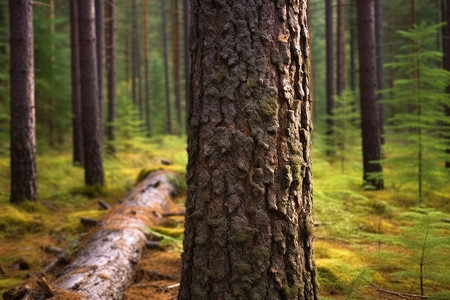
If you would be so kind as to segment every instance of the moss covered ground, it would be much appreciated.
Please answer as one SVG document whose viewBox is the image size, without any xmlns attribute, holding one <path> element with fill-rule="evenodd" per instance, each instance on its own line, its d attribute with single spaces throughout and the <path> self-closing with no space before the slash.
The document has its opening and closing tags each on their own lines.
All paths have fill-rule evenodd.
<svg viewBox="0 0 450 300">
<path fill-rule="evenodd" d="M 362 189 L 361 164 L 357 149 L 346 160 L 343 174 L 340 160 L 333 161 L 327 158 L 320 151 L 320 145 L 313 145 L 314 199 L 314 220 L 319 225 L 315 229 L 315 256 L 320 286 L 321 299 L 385 299 L 393 296 L 376 291 L 372 284 L 387 290 L 405 293 L 420 294 L 420 265 L 422 261 L 424 294 L 436 299 L 450 299 L 450 229 L 444 221 L 450 219 L 450 186 L 444 184 L 439 188 L 427 192 L 425 202 L 420 205 L 416 204 L 414 187 L 410 186 L 397 187 L 389 178 L 390 169 L 386 169 L 386 189 L 382 191 L 371 191 Z M 55 259 L 55 255 L 45 250 L 49 247 L 60 247 L 70 254 L 75 253 L 90 229 L 79 222 L 80 217 L 100 218 L 103 213 L 98 207 L 98 199 L 114 204 L 132 189 L 138 179 L 150 171 L 162 168 L 170 169 L 179 174 L 171 180 L 181 189 L 178 200 L 182 202 L 186 189 L 184 174 L 187 161 L 185 139 L 176 137 L 158 137 L 148 140 L 133 140 L 122 144 L 115 157 L 104 157 L 107 185 L 103 188 L 87 188 L 83 186 L 83 172 L 81 168 L 72 166 L 71 155 L 54 151 L 39 155 L 37 163 L 39 175 L 39 203 L 9 204 L 9 162 L 7 157 L 0 157 L 0 294 L 11 287 L 24 282 L 27 276 L 39 273 L 48 263 Z M 183 217 L 171 217 L 165 225 L 148 229 L 161 237 L 169 251 L 147 251 L 140 264 L 136 284 L 129 289 L 125 299 L 172 299 L 176 295 L 179 276 Z M 172 161 L 170 165 L 163 164 L 162 160 Z"/>
</svg>

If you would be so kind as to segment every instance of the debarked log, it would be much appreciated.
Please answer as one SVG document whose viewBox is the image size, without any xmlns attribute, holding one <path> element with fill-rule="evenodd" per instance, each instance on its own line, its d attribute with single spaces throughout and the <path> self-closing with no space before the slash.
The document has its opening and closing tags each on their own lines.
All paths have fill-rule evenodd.
<svg viewBox="0 0 450 300">
<path fill-rule="evenodd" d="M 57 279 L 50 285 L 57 291 L 62 290 L 79 294 L 82 298 L 95 300 L 108 299 L 122 299 L 124 293 L 135 277 L 136 266 L 146 245 L 146 236 L 143 230 L 146 226 L 156 225 L 163 220 L 156 218 L 152 212 L 156 211 L 162 214 L 177 209 L 175 204 L 170 199 L 170 195 L 173 191 L 173 187 L 168 180 L 166 172 L 160 171 L 151 174 L 139 184 L 131 194 L 127 195 L 122 203 L 110 209 L 98 229 L 87 242 L 76 258 L 57 275 Z"/>
</svg>

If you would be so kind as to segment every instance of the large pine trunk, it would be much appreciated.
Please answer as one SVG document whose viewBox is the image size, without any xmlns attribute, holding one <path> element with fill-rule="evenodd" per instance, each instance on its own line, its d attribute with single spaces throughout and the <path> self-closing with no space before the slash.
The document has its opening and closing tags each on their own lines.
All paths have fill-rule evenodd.
<svg viewBox="0 0 450 300">
<path fill-rule="evenodd" d="M 282 2 L 265 1 L 248 5 L 245 0 L 227 1 L 192 1 L 192 76 L 188 120 L 188 148 L 189 162 L 187 172 L 188 193 L 186 207 L 185 234 L 181 285 L 179 299 L 317 299 L 316 271 L 313 258 L 312 183 L 310 145 L 311 138 L 310 65 L 306 10 L 306 1 Z"/>
<path fill-rule="evenodd" d="M 83 142 L 85 166 L 85 182 L 87 185 L 104 184 L 104 174 L 102 162 L 101 143 L 100 120 L 100 115 L 98 101 L 97 61 L 96 52 L 95 13 L 94 0 L 78 0 L 79 31 L 80 61 L 80 75 L 82 104 Z"/>
<path fill-rule="evenodd" d="M 382 0 L 375 0 L 375 28 L 376 50 L 376 57 L 377 79 L 377 88 L 380 92 L 383 88 L 383 28 L 382 5 Z M 379 112 L 379 120 L 381 139 L 381 143 L 384 144 L 384 140 L 383 136 L 384 132 L 384 106 L 381 102 L 383 99 L 383 94 L 378 92 L 377 97 Z"/>
<path fill-rule="evenodd" d="M 13 0 L 9 0 L 10 38 L 10 77 L 11 99 L 11 142 L 10 147 L 11 169 L 11 189 L 10 202 L 18 202 L 25 200 L 37 201 L 37 189 L 36 185 L 37 177 L 35 157 L 36 148 L 35 133 L 35 109 L 34 86 L 34 62 L 33 39 L 33 19 L 32 0 L 27 0 L 19 1 Z"/>
<path fill-rule="evenodd" d="M 103 62 L 104 38 L 104 0 L 95 0 L 95 21 L 96 35 L 97 69 L 98 93 L 99 118 L 99 122 L 100 130 L 99 129 L 100 137 L 100 141 L 103 145 L 103 66 L 104 66 Z"/>
<path fill-rule="evenodd" d="M 78 0 L 70 0 L 70 18 L 71 26 L 70 24 L 71 36 L 71 59 L 72 101 L 72 119 L 73 153 L 73 163 L 76 165 L 84 165 L 82 126 L 81 91 L 80 82 L 80 65 L 79 50 L 78 15 Z"/>
<path fill-rule="evenodd" d="M 372 173 L 381 173 L 382 169 L 381 164 L 373 161 L 379 161 L 381 157 L 381 146 L 380 123 L 376 91 L 377 87 L 376 56 L 376 46 L 374 24 L 375 26 L 374 15 L 374 0 L 357 0 L 357 12 L 358 34 L 360 81 L 360 97 L 363 160 L 363 179 L 366 184 L 370 184 L 376 189 L 383 189 L 383 180 L 371 177 Z"/>
</svg>

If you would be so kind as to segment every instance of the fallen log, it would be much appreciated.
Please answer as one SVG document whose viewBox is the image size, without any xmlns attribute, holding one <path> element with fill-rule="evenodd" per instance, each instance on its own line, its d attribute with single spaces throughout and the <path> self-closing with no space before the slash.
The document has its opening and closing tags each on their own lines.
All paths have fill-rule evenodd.
<svg viewBox="0 0 450 300">
<path fill-rule="evenodd" d="M 163 171 L 159 171 L 151 174 L 138 185 L 132 193 L 127 196 L 121 204 L 110 209 L 101 224 L 101 228 L 93 235 L 72 263 L 64 268 L 52 285 L 57 290 L 64 290 L 77 293 L 88 299 L 122 299 L 125 290 L 133 281 L 135 274 L 135 267 L 140 258 L 142 253 L 146 246 L 146 238 L 143 227 L 154 225 L 162 221 L 154 216 L 153 210 L 162 214 L 176 209 L 176 205 L 171 202 L 170 197 L 173 188 Z"/>
</svg>

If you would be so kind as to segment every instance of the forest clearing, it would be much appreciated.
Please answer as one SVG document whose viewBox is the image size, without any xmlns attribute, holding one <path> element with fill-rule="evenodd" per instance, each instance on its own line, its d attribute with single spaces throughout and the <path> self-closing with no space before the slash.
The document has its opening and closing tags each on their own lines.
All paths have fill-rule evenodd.
<svg viewBox="0 0 450 300">
<path fill-rule="evenodd" d="M 210 300 L 425 299 L 450 300 L 450 0 L 302 0 L 298 1 L 234 0 L 122 0 L 0 0 L 0 293 L 4 300 L 85 299 L 95 300 L 148 299 Z"/>
</svg>

